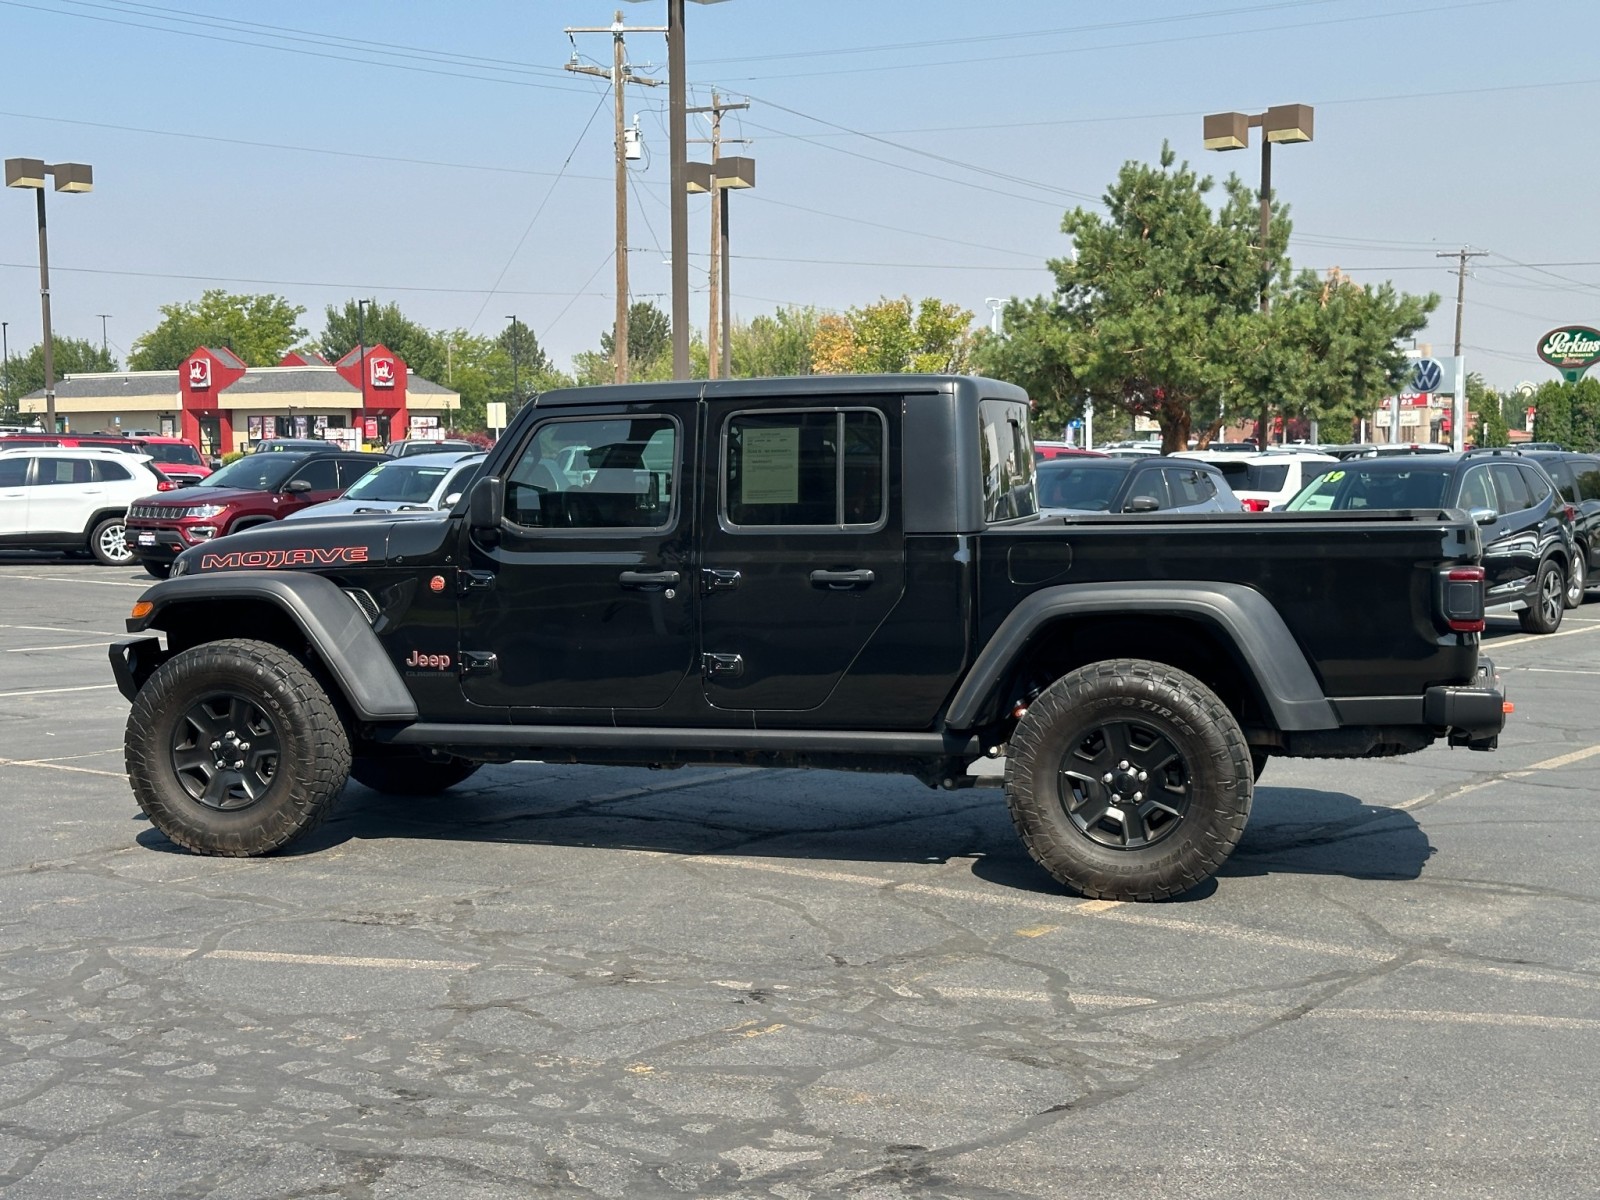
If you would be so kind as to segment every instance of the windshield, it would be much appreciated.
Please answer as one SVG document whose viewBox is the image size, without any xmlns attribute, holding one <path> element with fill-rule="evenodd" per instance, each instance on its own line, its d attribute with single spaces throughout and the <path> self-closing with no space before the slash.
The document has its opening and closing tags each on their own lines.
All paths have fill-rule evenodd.
<svg viewBox="0 0 1600 1200">
<path fill-rule="evenodd" d="M 252 455 L 241 458 L 213 473 L 203 481 L 205 486 L 234 488 L 244 490 L 277 491 L 306 457 L 302 454 L 280 453 L 269 455 Z"/>
<path fill-rule="evenodd" d="M 1223 460 L 1213 464 L 1223 473 L 1233 491 L 1260 491 L 1273 492 L 1281 490 L 1286 483 L 1289 467 L 1287 463 L 1264 463 L 1231 461 Z"/>
<path fill-rule="evenodd" d="M 1126 477 L 1128 466 L 1098 466 L 1070 465 L 1049 462 L 1039 465 L 1038 476 L 1039 503 L 1042 508 L 1063 508 L 1106 512 L 1122 480 Z"/>
<path fill-rule="evenodd" d="M 141 449 L 157 462 L 184 465 L 203 465 L 197 449 L 185 443 L 145 443 Z"/>
<path fill-rule="evenodd" d="M 451 469 L 447 466 L 417 466 L 398 461 L 382 466 L 364 477 L 345 492 L 344 499 L 403 503 L 426 504 L 439 484 Z"/>
<path fill-rule="evenodd" d="M 1444 467 L 1419 467 L 1406 470 L 1380 470 L 1340 464 L 1339 469 L 1329 471 L 1296 495 L 1286 506 L 1289 511 L 1438 508 L 1442 506 L 1452 471 Z"/>
</svg>

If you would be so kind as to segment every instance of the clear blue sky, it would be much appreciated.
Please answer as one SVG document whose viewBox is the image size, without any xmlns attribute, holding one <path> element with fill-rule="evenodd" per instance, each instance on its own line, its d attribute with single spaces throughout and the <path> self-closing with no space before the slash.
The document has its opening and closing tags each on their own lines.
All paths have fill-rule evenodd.
<svg viewBox="0 0 1600 1200">
<path fill-rule="evenodd" d="M 988 318 L 987 299 L 1048 291 L 1044 260 L 1065 253 L 1061 212 L 1097 200 L 1123 160 L 1155 158 L 1164 138 L 1203 170 L 1257 180 L 1257 153 L 1207 154 L 1200 147 L 1202 113 L 1301 102 L 1316 105 L 1316 141 L 1276 151 L 1273 182 L 1295 219 L 1294 262 L 1445 297 L 1424 339 L 1450 352 L 1456 280 L 1438 250 L 1485 249 L 1467 282 L 1465 341 L 1469 365 L 1500 387 L 1553 376 L 1533 353 L 1537 335 L 1561 323 L 1600 323 L 1600 252 L 1592 220 L 1597 169 L 1587 133 L 1600 82 L 1593 51 L 1594 0 L 1171 0 L 866 3 L 861 0 L 731 0 L 687 7 L 690 102 L 707 103 L 713 89 L 751 103 L 724 123 L 758 161 L 758 188 L 732 197 L 734 310 L 745 319 L 787 303 L 842 309 L 887 295 L 940 296 Z M 0 155 L 93 163 L 94 193 L 49 196 L 56 331 L 98 339 L 103 312 L 118 357 L 168 303 L 195 299 L 205 287 L 281 294 L 306 307 L 305 326 L 319 332 L 325 305 L 373 294 L 426 324 L 496 331 L 515 312 L 562 365 L 610 327 L 612 304 L 611 112 L 605 83 L 561 71 L 572 50 L 564 25 L 664 24 L 666 4 L 560 0 L 432 2 L 136 4 L 128 0 L 0 0 Z M 632 292 L 668 307 L 666 87 L 629 89 L 648 147 L 632 178 Z M 38 341 L 37 250 L 30 193 L 0 193 L 0 308 L 15 353 Z M 704 326 L 707 208 L 691 200 L 695 323 Z M 628 39 L 634 69 L 666 75 L 663 37 L 642 32 Z M 582 59 L 609 63 L 609 37 L 579 36 Z"/>
</svg>

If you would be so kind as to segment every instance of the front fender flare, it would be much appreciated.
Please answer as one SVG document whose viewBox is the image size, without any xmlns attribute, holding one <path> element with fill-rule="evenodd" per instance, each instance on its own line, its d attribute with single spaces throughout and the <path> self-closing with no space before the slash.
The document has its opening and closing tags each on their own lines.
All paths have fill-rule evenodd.
<svg viewBox="0 0 1600 1200">
<path fill-rule="evenodd" d="M 156 583 L 140 597 L 154 607 L 144 616 L 127 620 L 128 633 L 139 633 L 149 629 L 171 629 L 163 614 L 172 615 L 176 606 L 199 602 L 211 604 L 236 600 L 266 601 L 285 613 L 314 648 L 359 719 L 371 722 L 416 721 L 418 714 L 416 703 L 365 616 L 338 586 L 322 576 L 294 571 L 254 571 L 184 576 Z M 241 629 L 238 636 L 248 636 L 250 631 Z"/>
<path fill-rule="evenodd" d="M 1187 617 L 1203 623 L 1232 644 L 1255 683 L 1278 728 L 1284 732 L 1339 728 L 1339 722 L 1304 654 L 1276 609 L 1264 595 L 1240 583 L 1162 581 L 1146 583 L 1094 583 L 1045 588 L 1030 595 L 1011 612 L 986 644 L 952 699 L 945 722 L 948 728 L 964 732 L 981 725 L 999 687 L 1034 636 L 1052 622 L 1079 617 L 1138 614 Z"/>
</svg>

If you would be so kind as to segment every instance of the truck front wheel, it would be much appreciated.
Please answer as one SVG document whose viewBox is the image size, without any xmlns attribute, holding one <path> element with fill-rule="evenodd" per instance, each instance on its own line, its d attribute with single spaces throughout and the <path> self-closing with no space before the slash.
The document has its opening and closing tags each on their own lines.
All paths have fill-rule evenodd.
<svg viewBox="0 0 1600 1200">
<path fill-rule="evenodd" d="M 190 648 L 162 664 L 138 693 L 130 713 L 125 740 L 125 760 L 134 795 L 154 826 L 172 841 L 196 853 L 234 858 L 273 853 L 321 822 L 345 784 L 350 768 L 350 744 L 338 713 L 322 685 L 298 658 L 274 644 L 231 638 Z"/>
<path fill-rule="evenodd" d="M 1060 678 L 1032 702 L 1013 733 L 1007 753 L 1006 790 L 1012 819 L 1032 857 L 1059 881 L 1088 897 L 1118 900 L 1156 900 L 1185 893 L 1211 877 L 1237 845 L 1247 822 L 1253 794 L 1253 765 L 1250 749 L 1234 716 L 1203 683 L 1178 669 L 1145 660 L 1113 660 L 1088 665 Z"/>
</svg>

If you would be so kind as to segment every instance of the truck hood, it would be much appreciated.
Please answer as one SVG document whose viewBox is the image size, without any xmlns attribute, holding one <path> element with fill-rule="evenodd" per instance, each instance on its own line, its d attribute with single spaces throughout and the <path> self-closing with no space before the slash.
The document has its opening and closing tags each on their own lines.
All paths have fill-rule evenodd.
<svg viewBox="0 0 1600 1200">
<path fill-rule="evenodd" d="M 413 514 L 396 514 L 274 522 L 188 548 L 174 562 L 172 576 L 243 570 L 343 570 L 384 564 L 399 556 L 410 562 L 437 552 L 456 527 L 448 514 L 429 511 Z"/>
<path fill-rule="evenodd" d="M 349 499 L 337 499 L 316 504 L 287 515 L 284 519 L 298 521 L 336 517 L 369 517 L 373 515 L 420 512 L 438 515 L 437 510 L 413 502 Z"/>
</svg>

